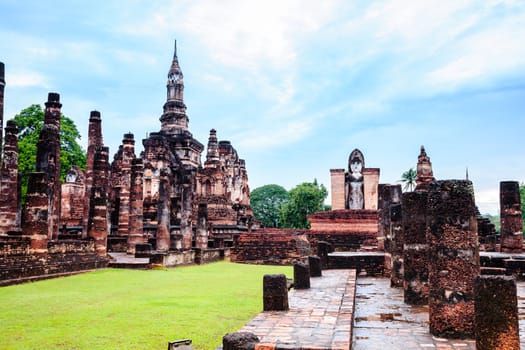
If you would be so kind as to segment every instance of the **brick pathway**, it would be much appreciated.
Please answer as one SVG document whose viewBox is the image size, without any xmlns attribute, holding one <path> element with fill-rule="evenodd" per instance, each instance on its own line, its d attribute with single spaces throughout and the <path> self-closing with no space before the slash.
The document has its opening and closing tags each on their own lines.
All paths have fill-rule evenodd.
<svg viewBox="0 0 525 350">
<path fill-rule="evenodd" d="M 239 331 L 253 332 L 261 339 L 261 343 L 256 348 L 257 350 L 276 349 L 317 350 L 332 349 L 336 350 L 349 349 L 353 309 L 353 303 L 355 287 L 355 270 L 325 270 L 322 277 L 311 278 L 311 288 L 306 290 L 290 290 L 289 295 L 289 302 L 290 310 L 286 312 L 262 312 Z"/>
<path fill-rule="evenodd" d="M 311 290 L 290 290 L 289 295 L 290 310 L 286 312 L 262 312 L 240 330 L 254 333 L 262 340 L 255 350 L 340 350 L 344 349 L 361 350 L 411 350 L 420 349 L 451 350 L 475 350 L 475 340 L 463 340 L 443 339 L 430 335 L 428 328 L 428 306 L 410 306 L 403 303 L 403 289 L 390 287 L 390 279 L 367 277 L 356 279 L 355 270 L 324 270 L 322 278 L 311 278 Z M 525 282 L 518 282 L 518 304 L 520 319 L 521 350 L 525 350 Z M 349 337 L 353 333 L 352 341 Z"/>
</svg>

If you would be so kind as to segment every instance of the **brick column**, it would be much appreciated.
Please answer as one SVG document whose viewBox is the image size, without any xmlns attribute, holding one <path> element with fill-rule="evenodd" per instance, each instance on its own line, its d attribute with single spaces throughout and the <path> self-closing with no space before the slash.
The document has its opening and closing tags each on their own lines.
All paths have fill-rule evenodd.
<svg viewBox="0 0 525 350">
<path fill-rule="evenodd" d="M 129 227 L 130 217 L 129 219 L 130 211 L 130 202 L 131 180 L 131 163 L 134 158 L 135 160 L 134 146 L 135 142 L 134 139 L 134 135 L 130 133 L 126 133 L 123 137 L 122 146 L 122 152 L 119 152 L 120 159 L 118 161 L 120 167 L 118 176 L 119 180 L 119 201 L 118 224 L 118 235 L 123 236 L 127 236 L 130 234 Z"/>
<path fill-rule="evenodd" d="M 18 183 L 18 126 L 14 120 L 8 120 L 5 130 L 4 158 L 0 168 L 0 235 L 6 234 L 10 231 L 19 231 L 18 222 L 19 222 Z"/>
<path fill-rule="evenodd" d="M 332 210 L 345 209 L 346 207 L 345 201 L 346 197 L 345 192 L 345 169 L 330 169 L 331 179 L 331 194 Z"/>
<path fill-rule="evenodd" d="M 480 274 L 477 231 L 476 210 L 474 202 L 474 190 L 471 182 L 466 180 L 448 180 L 431 183 L 429 196 L 427 241 L 429 245 L 429 282 L 430 286 L 429 297 L 429 310 L 430 332 L 436 336 L 448 338 L 467 338 L 474 336 L 474 293 L 473 289 L 474 277 Z"/>
<path fill-rule="evenodd" d="M 97 147 L 95 150 L 93 172 L 93 182 L 91 190 L 90 208 L 90 212 L 88 220 L 88 236 L 95 240 L 95 248 L 98 255 L 106 257 L 108 228 L 108 201 L 107 197 L 109 158 L 109 147 Z"/>
<path fill-rule="evenodd" d="M 207 203 L 199 203 L 198 207 L 197 220 L 197 224 L 195 242 L 196 248 L 201 249 L 208 249 L 208 220 Z"/>
<path fill-rule="evenodd" d="M 157 213 L 158 221 L 156 237 L 156 247 L 157 251 L 162 252 L 167 252 L 170 247 L 170 205 L 169 186 L 170 188 L 168 173 L 166 169 L 162 169 L 160 173 L 159 194 L 157 209 Z"/>
<path fill-rule="evenodd" d="M 426 217 L 428 192 L 409 192 L 403 194 L 402 205 L 404 238 L 403 253 L 404 275 L 404 300 L 406 304 L 418 305 L 427 304 L 429 287 L 428 282 L 428 246 L 426 240 Z"/>
<path fill-rule="evenodd" d="M 128 249 L 128 253 L 134 254 L 136 244 L 141 244 L 146 242 L 143 233 L 143 176 L 144 168 L 142 159 L 137 158 L 132 160 L 131 169 L 130 203 L 129 224 Z"/>
<path fill-rule="evenodd" d="M 61 110 L 60 95 L 57 93 L 48 93 L 48 100 L 45 104 L 45 115 L 44 124 L 40 133 L 37 145 L 36 164 L 36 171 L 44 173 L 46 177 L 48 202 L 48 236 L 50 239 L 58 237 L 58 231 L 59 227 L 61 191 L 60 178 L 60 122 Z"/>
<path fill-rule="evenodd" d="M 2 146 L 3 142 L 3 129 L 4 107 L 4 97 L 5 83 L 6 85 L 5 78 L 5 66 L 3 62 L 0 62 L 0 150 Z M 2 163 L 2 155 L 0 151 L 0 153 L 0 167 Z"/>
<path fill-rule="evenodd" d="M 193 193 L 192 186 L 188 184 L 182 186 L 182 191 L 181 214 L 180 230 L 182 237 L 182 250 L 188 250 L 192 248 L 192 234 L 193 236 L 192 227 L 192 223 L 191 219 L 192 213 L 192 205 Z"/>
<path fill-rule="evenodd" d="M 520 350 L 519 324 L 517 300 L 517 291 L 516 284 L 513 278 L 509 276 L 477 276 L 474 283 L 475 323 L 476 350 L 483 350 L 502 349 L 511 350 Z"/>
<path fill-rule="evenodd" d="M 519 189 L 519 183 L 515 181 L 504 181 L 500 183 L 500 205 L 501 227 L 501 251 L 508 253 L 522 253 L 523 237 L 523 226 L 521 212 L 521 205 Z"/>
<path fill-rule="evenodd" d="M 365 168 L 362 170 L 364 187 L 363 188 L 364 200 L 364 209 L 378 210 L 378 188 L 380 172 L 380 168 Z"/>
<path fill-rule="evenodd" d="M 48 187 L 45 173 L 38 172 L 36 173 L 30 173 L 28 177 L 28 187 L 26 197 L 26 206 L 23 214 L 22 227 L 22 232 L 24 236 L 30 237 L 30 244 L 32 253 L 40 255 L 47 254 L 48 250 L 47 246 L 48 240 L 48 208 L 49 202 L 47 193 Z"/>
<path fill-rule="evenodd" d="M 88 132 L 88 141 L 85 180 L 85 188 L 84 207 L 82 225 L 82 236 L 83 238 L 87 237 L 89 216 L 90 211 L 91 189 L 93 182 L 93 174 L 94 156 L 96 147 L 102 147 L 103 145 L 101 126 L 101 119 L 100 112 L 96 111 L 91 111 L 90 114 Z"/>
<path fill-rule="evenodd" d="M 388 187 L 390 191 L 388 206 L 388 217 L 387 221 L 388 223 L 386 240 L 388 241 L 391 258 L 391 287 L 402 287 L 404 282 L 403 249 L 404 238 L 402 216 L 402 192 L 401 185 L 392 185 Z"/>
</svg>

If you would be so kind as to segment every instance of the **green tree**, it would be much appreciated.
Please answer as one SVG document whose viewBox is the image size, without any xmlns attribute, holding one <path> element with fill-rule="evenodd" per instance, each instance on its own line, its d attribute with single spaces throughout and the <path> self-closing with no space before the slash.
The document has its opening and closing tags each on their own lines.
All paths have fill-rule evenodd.
<svg viewBox="0 0 525 350">
<path fill-rule="evenodd" d="M 283 205 L 280 214 L 280 218 L 282 227 L 293 228 L 309 228 L 310 224 L 307 219 L 307 215 L 324 210 L 324 201 L 327 196 L 327 191 L 324 185 L 319 185 L 315 179 L 313 183 L 306 182 L 299 185 L 292 189 L 289 193 L 290 199 L 287 203 Z"/>
<path fill-rule="evenodd" d="M 259 187 L 250 192 L 250 202 L 254 212 L 254 216 L 260 221 L 263 227 L 280 227 L 279 216 L 281 208 L 289 199 L 289 194 L 283 187 L 275 184 L 270 184 Z"/>
<path fill-rule="evenodd" d="M 23 200 L 27 191 L 27 179 L 29 173 L 35 171 L 36 151 L 40 133 L 44 122 L 44 111 L 41 106 L 37 104 L 33 104 L 20 112 L 14 118 L 18 125 L 19 131 L 18 139 L 19 143 L 19 172 L 21 173 L 22 191 Z M 62 182 L 71 166 L 76 165 L 85 170 L 86 162 L 86 153 L 77 142 L 81 136 L 76 126 L 72 120 L 65 115 L 61 115 L 61 126 L 60 130 L 61 144 L 60 158 L 61 168 L 61 174 L 60 178 Z"/>
<path fill-rule="evenodd" d="M 403 173 L 400 181 L 405 184 L 404 185 L 403 190 L 406 191 L 413 191 L 416 185 L 417 174 L 415 170 L 411 167 L 410 169 Z"/>
</svg>

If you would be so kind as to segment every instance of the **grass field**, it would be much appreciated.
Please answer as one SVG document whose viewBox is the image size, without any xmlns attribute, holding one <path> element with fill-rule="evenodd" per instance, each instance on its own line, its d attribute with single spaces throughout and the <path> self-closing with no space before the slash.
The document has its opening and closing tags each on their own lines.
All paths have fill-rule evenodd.
<svg viewBox="0 0 525 350">
<path fill-rule="evenodd" d="M 262 275 L 269 273 L 284 273 L 291 278 L 292 271 L 290 267 L 248 265 L 220 262 L 207 265 L 148 271 L 107 269 L 74 276 L 0 288 L 0 349 L 166 349 L 168 341 L 189 338 L 193 340 L 193 349 L 210 350 L 221 344 L 223 334 L 237 330 L 262 310 Z"/>
</svg>

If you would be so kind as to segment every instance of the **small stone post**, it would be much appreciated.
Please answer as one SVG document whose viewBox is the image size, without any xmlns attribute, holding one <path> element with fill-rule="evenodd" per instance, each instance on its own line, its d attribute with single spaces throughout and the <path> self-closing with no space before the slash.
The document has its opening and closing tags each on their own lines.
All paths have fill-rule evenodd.
<svg viewBox="0 0 525 350">
<path fill-rule="evenodd" d="M 264 275 L 263 280 L 263 311 L 286 311 L 289 309 L 288 298 L 288 293 L 286 277 L 284 274 L 272 274 L 268 275 Z"/>
<path fill-rule="evenodd" d="M 501 251 L 507 253 L 522 253 L 523 237 L 523 232 L 522 234 L 523 225 L 521 213 L 521 205 L 519 189 L 519 183 L 516 181 L 502 181 L 500 184 L 500 205 L 501 227 Z"/>
<path fill-rule="evenodd" d="M 449 338 L 468 338 L 474 336 L 474 277 L 480 274 L 477 231 L 476 208 L 474 202 L 474 190 L 471 182 L 467 180 L 448 180 L 435 182 L 430 185 L 428 204 L 428 218 L 427 240 L 429 247 L 429 313 L 430 333 L 435 336 Z"/>
<path fill-rule="evenodd" d="M 509 276 L 502 276 L 489 275 L 485 276 L 476 276 L 474 283 L 475 326 L 476 350 L 491 350 L 495 349 L 516 350 L 520 350 L 519 325 L 517 299 L 517 291 L 516 284 L 513 278 Z"/>
<path fill-rule="evenodd" d="M 309 289 L 310 287 L 310 273 L 309 266 L 305 264 L 300 262 L 296 262 L 295 264 L 294 262 L 294 288 L 297 289 Z"/>
<path fill-rule="evenodd" d="M 317 245 L 318 249 L 318 253 L 317 253 L 320 259 L 321 267 L 323 269 L 327 269 L 328 267 L 328 254 L 330 251 L 330 244 L 327 242 L 323 241 L 319 241 Z"/>
<path fill-rule="evenodd" d="M 235 333 L 230 333 L 226 334 L 223 338 L 223 350 L 253 350 L 256 344 L 260 342 L 259 338 L 255 334 L 248 332 L 237 332 Z"/>
<path fill-rule="evenodd" d="M 313 277 L 322 277 L 321 260 L 318 256 L 309 256 L 308 259 L 308 263 L 310 271 L 310 276 Z"/>
<path fill-rule="evenodd" d="M 426 242 L 426 217 L 428 192 L 409 192 L 404 194 L 402 202 L 404 239 L 403 252 L 404 276 L 404 299 L 405 303 L 413 305 L 422 305 L 428 303 L 428 294 L 429 290 L 428 279 L 428 246 Z"/>
</svg>

